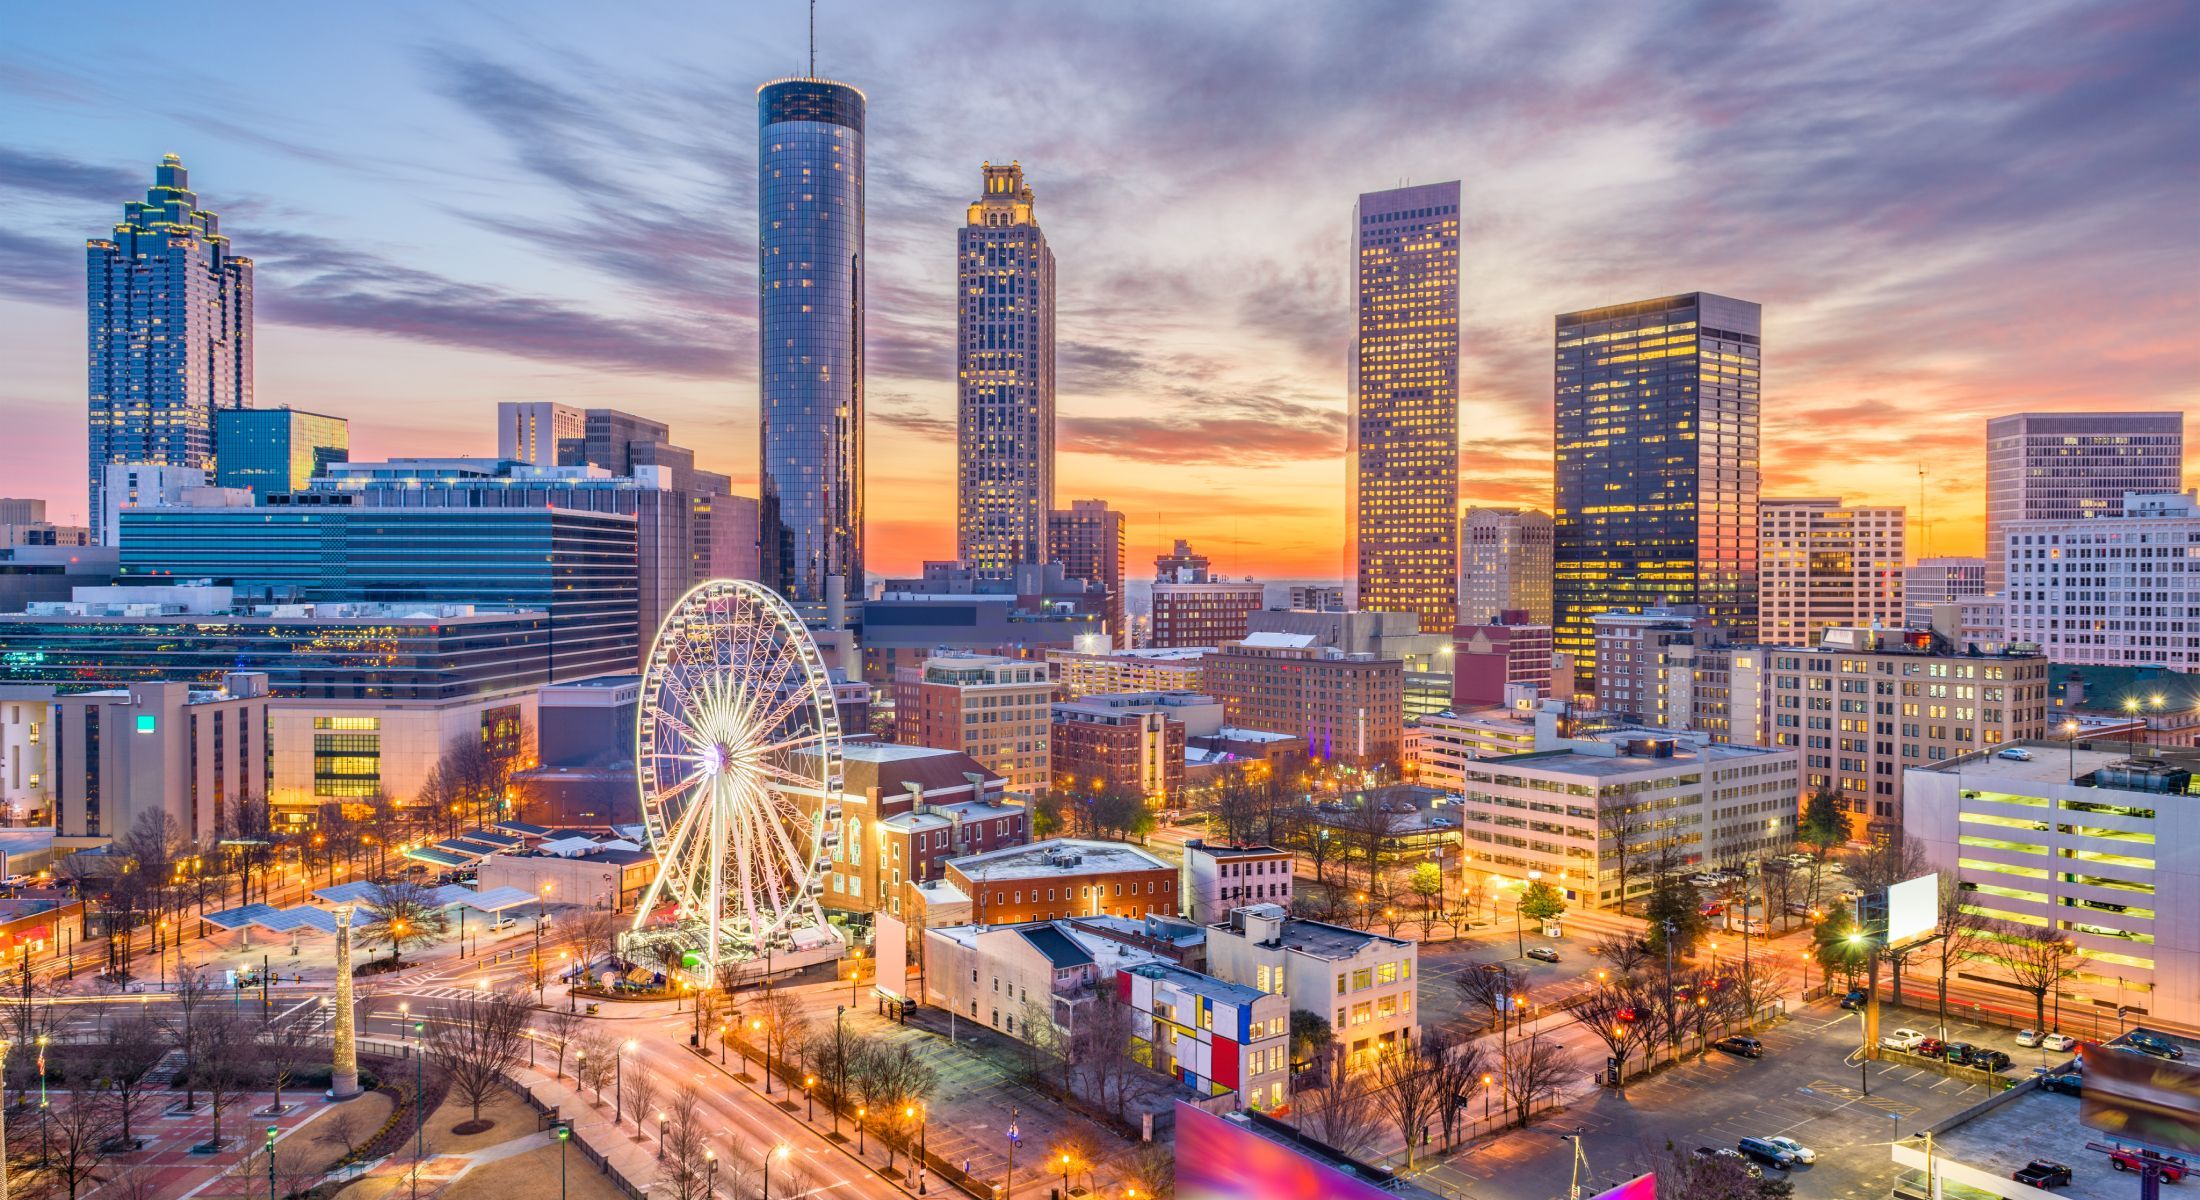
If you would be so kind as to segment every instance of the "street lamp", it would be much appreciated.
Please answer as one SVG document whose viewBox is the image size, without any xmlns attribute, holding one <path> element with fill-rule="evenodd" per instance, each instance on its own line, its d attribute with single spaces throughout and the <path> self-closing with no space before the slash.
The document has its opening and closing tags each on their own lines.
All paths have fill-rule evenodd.
<svg viewBox="0 0 2200 1200">
<path fill-rule="evenodd" d="M 659 1126 L 659 1145 L 657 1153 L 657 1158 L 662 1161 L 665 1151 L 665 1143 L 667 1114 L 661 1110 L 657 1115 Z"/>
<path fill-rule="evenodd" d="M 764 1168 L 762 1200 L 770 1200 L 770 1179 L 771 1165 L 774 1158 L 784 1163 L 789 1153 L 789 1146 L 783 1142 L 768 1150 L 764 1157 Z"/>
<path fill-rule="evenodd" d="M 412 1176 L 412 1194 L 417 1198 L 419 1168 L 424 1159 L 424 1123 L 425 1117 L 424 1092 L 425 1025 L 423 1021 L 413 1023 L 417 1046 L 415 1057 L 416 1063 L 416 1087 L 414 1101 L 416 1112 L 416 1153 Z"/>
<path fill-rule="evenodd" d="M 1481 1082 L 1485 1095 L 1485 1120 L 1491 1115 L 1491 1099 L 1494 1080 L 1492 1076 L 1485 1073 L 1481 1078 Z"/>
<path fill-rule="evenodd" d="M 807 1110 L 807 1119 L 814 1122 L 814 1099 L 812 1095 L 812 1088 L 816 1081 L 814 1075 L 806 1074 L 802 1084 Z"/>
<path fill-rule="evenodd" d="M 704 1151 L 707 1165 L 706 1194 L 707 1200 L 715 1200 L 715 1175 L 718 1165 L 714 1150 L 706 1147 Z"/>
<path fill-rule="evenodd" d="M 277 1195 L 275 1154 L 278 1126 L 272 1124 L 267 1127 L 265 1148 L 267 1159 L 267 1169 L 269 1188 L 269 1195 L 271 1199 Z"/>
<path fill-rule="evenodd" d="M 859 1106 L 857 1115 L 858 1137 L 858 1152 L 860 1158 L 864 1152 L 864 1121 L 867 1114 L 867 1106 Z"/>
<path fill-rule="evenodd" d="M 1060 1155 L 1060 1161 L 1064 1182 L 1062 1192 L 1066 1200 L 1070 1193 L 1070 1170 L 1072 1163 L 1071 1157 L 1066 1151 Z"/>
<path fill-rule="evenodd" d="M 566 1148 L 570 1140 L 571 1126 L 569 1121 L 561 1121 L 555 1129 L 555 1136 L 560 1148 L 560 1200 L 567 1200 L 566 1165 Z"/>
<path fill-rule="evenodd" d="M 764 1072 L 765 1094 L 770 1096 L 772 1088 L 772 1059 L 770 1042 L 761 1033 L 763 1026 L 761 1019 L 751 1018 L 751 1031 L 761 1043 L 764 1053 Z"/>
</svg>

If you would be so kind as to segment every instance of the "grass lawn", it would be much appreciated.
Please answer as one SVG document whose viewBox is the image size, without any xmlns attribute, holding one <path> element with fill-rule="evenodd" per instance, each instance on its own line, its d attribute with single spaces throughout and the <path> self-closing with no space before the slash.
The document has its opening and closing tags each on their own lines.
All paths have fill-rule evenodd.
<svg viewBox="0 0 2200 1200">
<path fill-rule="evenodd" d="M 510 1200 L 515 1197 L 547 1197 L 559 1194 L 559 1148 L 553 1144 L 478 1167 L 464 1175 L 441 1196 L 440 1200 Z M 571 1200 L 626 1200 L 622 1192 L 577 1150 L 567 1149 L 565 1193 Z"/>
</svg>

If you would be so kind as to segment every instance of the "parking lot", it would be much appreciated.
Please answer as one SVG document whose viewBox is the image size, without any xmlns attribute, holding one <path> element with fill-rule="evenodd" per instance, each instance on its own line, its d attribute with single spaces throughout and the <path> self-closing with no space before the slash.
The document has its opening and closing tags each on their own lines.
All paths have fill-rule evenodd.
<svg viewBox="0 0 2200 1200">
<path fill-rule="evenodd" d="M 1585 1104 L 1477 1147 L 1416 1174 L 1414 1182 L 1441 1195 L 1492 1200 L 1558 1200 L 1568 1193 L 1573 1147 L 1558 1135 L 1580 1131 L 1587 1162 L 1580 1184 L 1586 1196 L 1649 1170 L 1668 1143 L 1684 1154 L 1699 1146 L 1731 1148 L 1743 1136 L 1788 1135 L 1817 1151 L 1817 1163 L 1787 1172 L 1798 1196 L 1882 1200 L 1897 1175 L 1887 1144 L 1986 1098 L 1986 1089 L 1947 1078 L 1935 1070 L 1870 1062 L 1860 1067 L 1861 1016 L 1823 1000 L 1761 1034 L 1766 1057 L 1751 1061 L 1717 1053 L 1628 1085 L 1624 1098 L 1606 1090 Z M 2011 1033 L 1951 1022 L 1951 1037 L 2017 1051 Z M 1882 1023 L 1925 1029 L 1914 1013 L 1888 1010 Z M 2023 1073 L 2039 1053 L 2027 1050 L 2013 1071 Z"/>
</svg>

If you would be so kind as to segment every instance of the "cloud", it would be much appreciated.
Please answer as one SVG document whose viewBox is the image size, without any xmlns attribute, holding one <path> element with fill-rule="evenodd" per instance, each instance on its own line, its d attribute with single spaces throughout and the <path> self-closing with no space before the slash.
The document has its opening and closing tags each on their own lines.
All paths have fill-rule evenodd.
<svg viewBox="0 0 2200 1200">
<path fill-rule="evenodd" d="M 135 198 L 153 181 L 150 169 L 134 172 L 13 147 L 0 146 L 0 190 L 10 190 L 46 198 L 114 205 L 118 212 L 123 201 Z"/>
</svg>

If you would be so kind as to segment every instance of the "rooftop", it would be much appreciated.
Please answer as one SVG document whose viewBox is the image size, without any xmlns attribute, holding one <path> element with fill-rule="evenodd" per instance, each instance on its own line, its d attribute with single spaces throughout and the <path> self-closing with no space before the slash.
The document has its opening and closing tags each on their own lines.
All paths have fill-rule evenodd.
<svg viewBox="0 0 2200 1200">
<path fill-rule="evenodd" d="M 1216 652 L 1216 647 L 1174 647 L 1121 649 L 1095 653 L 1089 653 L 1066 650 L 1049 650 L 1049 658 L 1100 660 L 1117 660 L 1148 663 L 1196 663 L 1199 659 Z"/>
<path fill-rule="evenodd" d="M 1048 840 L 951 860 L 950 864 L 974 881 L 993 881 L 1060 875 L 1073 871 L 1085 874 L 1155 870 L 1175 870 L 1172 865 L 1150 853 L 1125 843 L 1062 838 Z"/>
<path fill-rule="evenodd" d="M 1754 758 L 1789 756 L 1794 752 L 1737 743 L 1699 743 L 1664 732 L 1633 730 L 1616 730 L 1574 740 L 1612 747 L 1610 752 L 1576 746 L 1498 756 L 1483 761 L 1482 766 L 1513 766 L 1575 776 L 1606 777 L 1699 766 L 1708 763 L 1715 766 Z M 1650 753 L 1638 748 L 1667 743 L 1672 746 L 1671 754 Z"/>
<path fill-rule="evenodd" d="M 1188 968 L 1168 963 L 1150 963 L 1130 968 L 1131 973 L 1172 984 L 1184 991 L 1236 1006 L 1249 1007 L 1268 994 L 1252 987 L 1227 982 Z"/>
<path fill-rule="evenodd" d="M 1187 849 L 1197 849 L 1214 858 L 1228 858 L 1281 855 L 1288 852 L 1276 847 L 1264 845 L 1232 845 L 1217 843 L 1208 843 L 1201 839 L 1195 839 L 1187 844 Z"/>
<path fill-rule="evenodd" d="M 1323 922 L 1288 917 L 1285 909 L 1275 904 L 1244 906 L 1234 911 L 1231 920 L 1218 923 L 1210 927 L 1214 931 L 1243 935 L 1243 929 L 1233 927 L 1239 913 L 1282 919 L 1277 943 L 1286 948 L 1323 959 L 1345 959 L 1353 957 L 1372 944 L 1385 944 L 1396 947 L 1411 946 L 1410 942 Z"/>
<path fill-rule="evenodd" d="M 1960 776 L 1967 780 L 1988 780 L 2036 788 L 2070 784 L 2114 790 L 2161 793 L 2162 788 L 2132 787 L 2124 779 L 2134 773 L 2142 775 L 2184 772 L 2200 775 L 2200 748 L 2130 744 L 2113 737 L 2075 742 L 2030 739 L 1911 769 Z M 2013 749 L 2029 753 L 2029 759 L 2006 758 L 2001 755 Z"/>
</svg>

